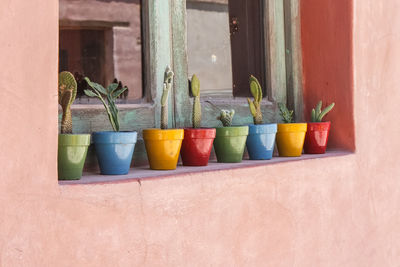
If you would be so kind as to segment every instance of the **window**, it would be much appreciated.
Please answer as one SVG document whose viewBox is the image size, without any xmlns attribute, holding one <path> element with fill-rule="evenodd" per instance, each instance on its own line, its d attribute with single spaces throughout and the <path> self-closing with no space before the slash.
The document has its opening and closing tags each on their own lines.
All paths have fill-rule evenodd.
<svg viewBox="0 0 400 267">
<path fill-rule="evenodd" d="M 78 82 L 78 96 L 72 108 L 73 126 L 74 133 L 90 133 L 96 131 L 111 130 L 108 118 L 99 100 L 85 97 L 83 91 L 87 86 L 83 79 L 86 75 L 93 81 L 107 85 L 116 79 L 129 88 L 129 93 L 118 100 L 120 112 L 121 130 L 136 130 L 140 133 L 140 129 L 154 127 L 156 120 L 157 101 L 153 101 L 157 96 L 158 80 L 152 73 L 160 73 L 157 77 L 161 77 L 161 71 L 150 61 L 150 55 L 155 55 L 158 45 L 163 46 L 163 42 L 151 47 L 151 41 L 158 38 L 152 33 L 157 31 L 157 25 L 152 25 L 150 34 L 150 21 L 154 21 L 158 14 L 154 14 L 153 1 L 129 0 L 59 0 L 59 71 L 67 70 L 75 74 Z M 135 150 L 135 162 L 140 163 L 145 161 L 145 151 L 143 143 L 139 141 Z M 97 166 L 92 147 L 90 148 L 87 159 L 86 170 Z M 169 8 L 168 4 L 160 3 L 158 8 Z M 171 64 L 169 60 L 162 65 Z"/>
<path fill-rule="evenodd" d="M 255 74 L 263 85 L 265 92 L 262 107 L 265 122 L 274 122 L 278 120 L 277 102 L 285 102 L 296 110 L 301 110 L 301 81 L 298 15 L 298 0 L 183 0 L 177 1 L 153 0 L 149 1 L 131 0 L 80 0 L 74 1 L 60 0 L 60 69 L 68 68 L 72 72 L 83 72 L 106 84 L 116 78 L 130 89 L 126 100 L 122 99 L 120 107 L 121 130 L 137 130 L 140 135 L 142 128 L 160 127 L 160 100 L 164 73 L 166 66 L 171 65 L 175 73 L 174 86 L 169 99 L 169 127 L 186 127 L 191 125 L 191 117 L 192 101 L 189 94 L 188 79 L 193 73 L 198 74 L 202 85 L 203 127 L 221 126 L 216 119 L 219 111 L 204 102 L 208 99 L 220 108 L 236 109 L 235 124 L 246 124 L 253 123 L 245 96 L 249 95 L 248 80 L 249 74 Z M 83 97 L 72 109 L 74 133 L 86 133 L 111 129 L 107 117 L 101 104 L 89 102 Z M 147 161 L 143 142 L 138 141 L 135 149 L 134 162 L 139 165 Z M 95 161 L 89 153 L 87 163 L 95 165 Z"/>
<path fill-rule="evenodd" d="M 188 60 L 189 74 L 195 73 L 203 79 L 203 93 L 239 96 L 249 96 L 248 79 L 250 74 L 255 75 L 259 80 L 264 90 L 265 96 L 265 51 L 263 14 L 264 0 L 258 0 L 247 1 L 237 0 L 211 1 L 207 2 L 193 1 L 187 1 L 187 22 Z"/>
<path fill-rule="evenodd" d="M 188 72 L 190 77 L 193 73 L 201 78 L 201 90 L 202 94 L 221 94 L 232 95 L 232 83 L 233 79 L 232 70 L 232 59 L 229 23 L 229 12 L 227 0 L 221 3 L 215 1 L 208 3 L 196 1 L 187 1 L 187 42 L 188 64 Z"/>
<path fill-rule="evenodd" d="M 250 74 L 254 75 L 259 79 L 264 91 L 262 109 L 265 122 L 275 122 L 279 120 L 277 102 L 283 102 L 296 111 L 296 118 L 301 120 L 301 71 L 300 64 L 301 60 L 299 18 L 299 1 L 295 0 L 276 1 L 272 0 L 186 0 L 187 40 L 187 52 L 188 78 L 195 72 L 201 80 L 203 107 L 203 125 L 212 126 L 218 126 L 219 122 L 214 119 L 219 111 L 203 101 L 211 101 L 220 108 L 235 109 L 236 113 L 234 123 L 239 124 L 252 124 L 252 118 L 249 112 L 246 97 L 250 96 L 248 80 Z M 190 108 L 177 108 L 177 120 L 187 122 L 190 118 Z M 185 96 L 179 96 L 181 103 Z"/>
<path fill-rule="evenodd" d="M 59 34 L 59 47 L 60 45 L 59 68 L 60 71 L 70 71 L 75 74 L 75 76 L 78 81 L 82 81 L 82 76 L 87 76 L 94 81 L 103 84 L 113 79 L 114 73 L 113 68 L 114 64 L 113 59 L 113 51 L 112 46 L 106 46 L 106 36 L 112 40 L 112 30 L 98 29 L 60 29 Z M 78 88 L 77 97 L 79 99 L 84 96 L 83 87 L 79 86 Z M 111 71 L 105 67 L 111 66 Z"/>
<path fill-rule="evenodd" d="M 74 74 L 79 84 L 76 105 L 96 100 L 87 98 L 82 91 L 88 87 L 83 79 L 86 75 L 92 80 L 104 85 L 113 82 L 115 78 L 128 88 L 128 92 L 121 97 L 129 102 L 141 99 L 143 95 L 142 82 L 141 9 L 141 4 L 139 0 L 118 0 L 114 1 L 102 0 L 91 1 L 83 0 L 72 1 L 60 0 L 59 11 L 60 16 L 59 45 L 60 56 L 59 61 L 60 72 L 66 70 Z"/>
</svg>

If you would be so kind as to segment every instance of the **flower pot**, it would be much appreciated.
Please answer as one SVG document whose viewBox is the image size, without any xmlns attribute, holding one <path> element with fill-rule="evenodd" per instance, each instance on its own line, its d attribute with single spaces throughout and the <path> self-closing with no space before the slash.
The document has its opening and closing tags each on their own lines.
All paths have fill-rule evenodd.
<svg viewBox="0 0 400 267">
<path fill-rule="evenodd" d="M 160 129 L 144 129 L 143 132 L 143 137 L 145 144 L 147 155 L 151 169 L 156 170 L 172 170 L 176 169 L 177 164 L 184 134 L 184 129 L 168 129 L 164 130 Z"/>
<path fill-rule="evenodd" d="M 59 134 L 58 139 L 58 180 L 79 180 L 82 175 L 82 171 L 85 161 L 89 145 L 90 145 L 90 134 Z"/>
<path fill-rule="evenodd" d="M 130 168 L 131 163 L 135 145 L 137 140 L 137 132 L 121 132 L 106 131 L 102 132 L 94 132 L 92 136 L 100 169 L 101 174 L 108 175 L 123 175 L 128 173 Z"/>
<path fill-rule="evenodd" d="M 307 129 L 307 123 L 288 123 L 284 124 L 278 124 L 278 129 L 276 137 L 276 141 L 278 149 L 279 156 L 284 157 L 296 157 L 301 156 L 303 148 L 306 133 Z"/>
<path fill-rule="evenodd" d="M 182 143 L 181 154 L 182 161 L 184 166 L 204 166 L 208 165 L 208 163 L 214 139 L 217 131 L 213 128 L 204 128 L 196 129 L 192 128 L 188 128 L 184 130 L 184 138 Z"/>
<path fill-rule="evenodd" d="M 304 152 L 307 154 L 324 154 L 326 150 L 330 128 L 331 123 L 329 122 L 316 122 L 314 123 L 308 123 L 306 137 L 305 136 Z"/>
<path fill-rule="evenodd" d="M 268 160 L 272 158 L 273 154 L 274 147 L 276 134 L 277 130 L 277 124 L 249 125 L 249 134 L 246 143 L 249 156 L 251 160 Z"/>
<path fill-rule="evenodd" d="M 237 163 L 242 161 L 245 146 L 249 130 L 249 126 L 233 126 L 231 127 L 226 127 L 216 128 L 216 137 L 214 141 L 214 148 L 218 162 L 223 163 Z"/>
</svg>

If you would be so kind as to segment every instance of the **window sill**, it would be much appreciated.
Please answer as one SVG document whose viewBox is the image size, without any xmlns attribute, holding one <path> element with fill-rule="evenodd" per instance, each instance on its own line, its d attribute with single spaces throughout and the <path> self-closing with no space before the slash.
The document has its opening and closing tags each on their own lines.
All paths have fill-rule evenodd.
<svg viewBox="0 0 400 267">
<path fill-rule="evenodd" d="M 244 160 L 240 163 L 218 163 L 215 161 L 210 161 L 208 166 L 198 167 L 189 167 L 180 165 L 179 164 L 177 170 L 163 171 L 150 170 L 148 166 L 138 167 L 132 168 L 127 175 L 104 175 L 89 173 L 84 173 L 80 180 L 66 181 L 59 181 L 59 185 L 65 186 L 66 185 L 79 185 L 98 184 L 135 182 L 139 182 L 143 179 L 154 179 L 172 177 L 193 173 L 210 172 L 215 171 L 237 169 L 276 164 L 282 164 L 299 161 L 346 156 L 354 153 L 351 152 L 340 150 L 337 151 L 329 151 L 325 154 L 313 155 L 303 155 L 300 157 L 275 157 L 270 160 Z"/>
</svg>

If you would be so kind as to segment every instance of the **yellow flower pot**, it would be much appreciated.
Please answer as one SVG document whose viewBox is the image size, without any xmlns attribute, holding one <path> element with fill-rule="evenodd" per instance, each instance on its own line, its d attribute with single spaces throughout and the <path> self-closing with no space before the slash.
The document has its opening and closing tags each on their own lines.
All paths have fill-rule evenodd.
<svg viewBox="0 0 400 267">
<path fill-rule="evenodd" d="M 303 148 L 306 133 L 307 129 L 307 123 L 286 123 L 284 124 L 278 124 L 278 128 L 276 136 L 276 140 L 279 156 L 284 157 L 297 157 L 301 156 Z"/>
<path fill-rule="evenodd" d="M 151 169 L 156 170 L 172 170 L 176 169 L 177 164 L 179 157 L 182 142 L 184 135 L 184 129 L 169 129 L 165 130 L 159 129 L 143 129 L 143 137 L 145 144 L 148 159 Z"/>
</svg>

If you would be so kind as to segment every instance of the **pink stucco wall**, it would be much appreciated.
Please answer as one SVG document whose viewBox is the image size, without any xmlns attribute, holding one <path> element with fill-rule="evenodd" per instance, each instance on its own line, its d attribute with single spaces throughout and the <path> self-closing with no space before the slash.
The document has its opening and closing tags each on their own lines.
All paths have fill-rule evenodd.
<svg viewBox="0 0 400 267">
<path fill-rule="evenodd" d="M 338 114 L 354 114 L 354 141 L 356 153 L 348 156 L 301 161 L 242 169 L 183 175 L 175 178 L 156 179 L 107 185 L 59 186 L 56 179 L 57 123 L 57 1 L 45 1 L 1 0 L 0 5 L 0 60 L 2 67 L 0 74 L 0 266 L 397 266 L 400 261 L 400 178 L 398 149 L 400 129 L 397 112 L 400 93 L 397 87 L 400 82 L 399 18 L 400 4 L 397 0 L 354 0 L 354 11 L 348 13 L 348 1 L 331 0 L 327 1 L 303 0 L 301 9 L 314 8 L 317 1 L 341 9 L 350 16 L 354 13 L 353 48 L 349 50 L 353 59 L 354 87 L 342 86 L 324 71 L 313 69 L 323 67 L 313 53 L 304 53 L 305 61 L 316 66 L 305 66 L 305 91 L 311 94 L 320 80 L 309 75 L 328 75 L 337 88 L 326 87 L 324 91 L 336 90 L 336 97 L 353 96 L 350 107 L 344 111 L 337 109 Z M 315 45 L 322 57 L 331 52 L 315 43 L 327 41 L 320 29 L 327 22 L 337 26 L 332 33 L 343 39 L 340 33 L 347 28 L 321 4 L 313 11 L 325 14 L 324 19 L 308 25 L 303 19 L 304 31 L 314 36 L 308 42 Z"/>
</svg>

